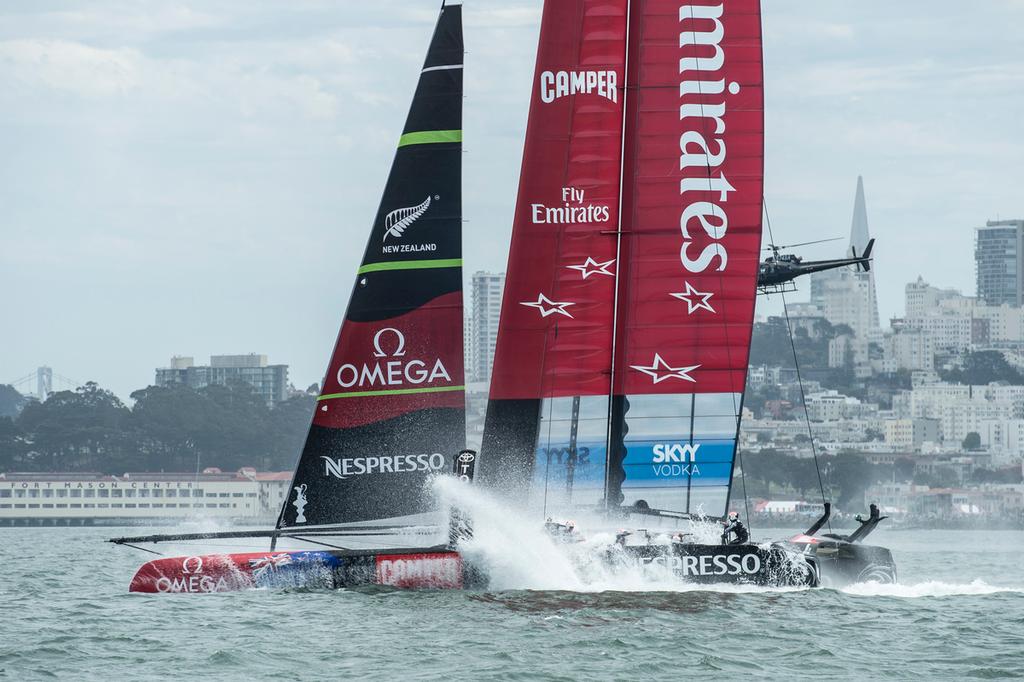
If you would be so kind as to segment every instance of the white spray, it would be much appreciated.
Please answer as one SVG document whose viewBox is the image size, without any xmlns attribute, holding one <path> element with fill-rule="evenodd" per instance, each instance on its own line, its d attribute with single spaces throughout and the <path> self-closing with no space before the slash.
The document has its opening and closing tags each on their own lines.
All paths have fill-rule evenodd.
<svg viewBox="0 0 1024 682">
<path fill-rule="evenodd" d="M 703 590 L 724 592 L 789 591 L 803 588 L 770 588 L 741 585 L 700 585 L 683 582 L 667 568 L 654 564 L 641 567 L 631 562 L 614 560 L 614 532 L 598 516 L 575 518 L 583 541 L 565 543 L 557 541 L 544 531 L 542 520 L 536 513 L 517 509 L 496 499 L 485 491 L 449 477 L 436 477 L 431 484 L 441 504 L 456 507 L 472 519 L 473 537 L 460 543 L 460 548 L 467 559 L 483 567 L 489 578 L 488 590 L 559 590 L 589 592 L 598 591 L 682 591 Z M 695 535 L 694 540 L 703 541 L 710 531 L 715 533 L 714 541 L 718 540 L 716 526 L 695 522 L 688 530 Z M 669 534 L 660 533 L 650 538 L 653 543 L 670 543 Z"/>
</svg>

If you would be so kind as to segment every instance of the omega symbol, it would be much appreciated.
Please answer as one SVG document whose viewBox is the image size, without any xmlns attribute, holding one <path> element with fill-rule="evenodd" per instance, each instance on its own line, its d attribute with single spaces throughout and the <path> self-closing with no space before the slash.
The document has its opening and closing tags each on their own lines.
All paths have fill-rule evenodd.
<svg viewBox="0 0 1024 682">
<path fill-rule="evenodd" d="M 391 355 L 394 357 L 401 357 L 405 355 L 405 339 L 403 334 L 398 330 L 394 328 L 383 328 L 377 332 L 374 338 L 374 345 L 375 351 L 374 356 L 379 358 L 388 357 L 389 354 L 382 349 L 381 342 L 381 337 L 386 332 L 392 332 L 397 338 L 397 346 L 395 350 Z"/>
</svg>

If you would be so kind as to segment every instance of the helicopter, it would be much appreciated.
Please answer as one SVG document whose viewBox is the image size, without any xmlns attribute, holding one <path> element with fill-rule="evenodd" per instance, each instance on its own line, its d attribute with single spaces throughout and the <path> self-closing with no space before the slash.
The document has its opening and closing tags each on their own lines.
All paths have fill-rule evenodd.
<svg viewBox="0 0 1024 682">
<path fill-rule="evenodd" d="M 790 254 L 781 254 L 780 250 L 784 249 L 839 240 L 839 237 L 790 245 L 781 245 L 770 244 L 765 250 L 773 253 L 759 265 L 757 286 L 759 294 L 769 294 L 795 290 L 795 285 L 786 288 L 797 276 L 848 266 L 855 266 L 859 272 L 870 272 L 871 254 L 875 240 L 870 239 L 862 255 L 858 256 L 855 247 L 851 246 L 852 256 L 850 258 L 804 262 L 801 257 Z"/>
</svg>

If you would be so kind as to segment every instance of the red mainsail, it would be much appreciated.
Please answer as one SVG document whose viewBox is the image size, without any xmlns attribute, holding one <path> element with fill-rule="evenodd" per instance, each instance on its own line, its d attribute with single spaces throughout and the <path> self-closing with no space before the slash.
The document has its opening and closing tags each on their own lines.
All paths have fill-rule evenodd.
<svg viewBox="0 0 1024 682">
<path fill-rule="evenodd" d="M 575 438 L 586 437 L 601 446 L 601 454 L 586 458 L 600 467 L 589 487 L 600 497 L 603 493 L 603 443 L 607 430 L 620 191 L 627 0 L 563 0 L 545 3 L 517 204 L 491 386 L 483 449 L 493 453 L 483 479 L 518 490 L 537 472 L 550 472 L 550 466 L 534 466 L 538 445 L 544 457 L 566 458 L 571 414 L 577 415 Z"/>
<path fill-rule="evenodd" d="M 484 475 L 543 484 L 546 500 L 553 485 L 565 490 L 575 502 L 591 497 L 577 493 L 600 482 L 608 504 L 724 514 L 730 483 L 749 352 L 760 245 L 763 169 L 763 93 L 759 0 L 633 0 L 629 2 L 548 2 L 546 6 L 503 307 L 483 451 Z M 617 97 L 598 97 L 574 71 L 614 70 Z M 538 204 L 545 211 L 555 202 L 573 222 L 536 221 Z M 567 84 L 551 97 L 544 74 L 569 73 Z M 576 210 L 596 204 L 608 207 L 607 223 Z M 621 190 L 622 215 L 616 215 Z"/>
<path fill-rule="evenodd" d="M 553 396 L 602 395 L 608 394 L 616 245 L 619 211 L 622 133 L 622 84 L 625 58 L 626 0 L 563 0 L 545 5 L 514 226 L 491 389 L 492 399 L 534 399 Z"/>
</svg>

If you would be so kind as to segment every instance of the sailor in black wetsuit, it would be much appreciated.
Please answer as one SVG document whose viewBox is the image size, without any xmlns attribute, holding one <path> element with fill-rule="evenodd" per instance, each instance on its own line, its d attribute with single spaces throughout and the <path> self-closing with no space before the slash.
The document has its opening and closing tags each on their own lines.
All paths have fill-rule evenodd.
<svg viewBox="0 0 1024 682">
<path fill-rule="evenodd" d="M 727 520 L 724 522 L 725 528 L 721 536 L 722 544 L 735 545 L 746 544 L 749 538 L 749 533 L 739 518 L 738 512 L 733 511 L 729 513 Z M 736 536 L 730 540 L 730 535 Z"/>
</svg>

